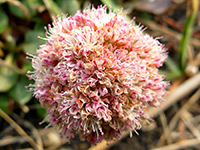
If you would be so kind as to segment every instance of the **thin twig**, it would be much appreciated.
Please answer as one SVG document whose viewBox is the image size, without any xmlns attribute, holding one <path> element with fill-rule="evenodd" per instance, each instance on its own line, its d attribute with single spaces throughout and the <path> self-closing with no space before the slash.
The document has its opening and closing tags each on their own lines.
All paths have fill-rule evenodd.
<svg viewBox="0 0 200 150">
<path fill-rule="evenodd" d="M 20 135 L 34 147 L 35 149 L 40 150 L 41 150 L 41 149 L 29 135 L 28 137 L 28 135 L 16 122 L 12 119 L 0 108 L 0 116 L 6 120 Z"/>
<path fill-rule="evenodd" d="M 200 133 L 198 129 L 191 123 L 190 119 L 188 119 L 187 115 L 188 117 L 187 113 L 189 112 L 185 111 L 184 112 L 183 114 L 182 112 L 181 118 L 185 124 L 197 139 L 200 141 Z"/>
</svg>

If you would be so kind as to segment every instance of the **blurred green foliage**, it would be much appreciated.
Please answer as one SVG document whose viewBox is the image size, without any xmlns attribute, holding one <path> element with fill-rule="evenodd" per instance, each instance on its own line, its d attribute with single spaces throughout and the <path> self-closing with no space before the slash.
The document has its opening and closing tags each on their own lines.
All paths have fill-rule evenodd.
<svg viewBox="0 0 200 150">
<path fill-rule="evenodd" d="M 0 21 L 1 19 L 0 28 L 0 33 L 1 33 L 7 28 L 9 20 L 8 21 L 8 17 L 6 13 L 1 9 L 0 10 Z"/>
</svg>

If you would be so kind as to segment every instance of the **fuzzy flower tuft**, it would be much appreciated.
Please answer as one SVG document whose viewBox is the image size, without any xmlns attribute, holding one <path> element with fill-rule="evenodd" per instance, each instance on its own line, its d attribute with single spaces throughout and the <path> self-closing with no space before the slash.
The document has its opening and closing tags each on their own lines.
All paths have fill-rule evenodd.
<svg viewBox="0 0 200 150">
<path fill-rule="evenodd" d="M 103 138 L 107 141 L 120 138 L 124 131 L 134 131 L 141 128 L 141 120 L 148 120 L 147 108 L 153 106 L 159 106 L 162 101 L 166 91 L 167 82 L 163 81 L 164 76 L 158 74 L 158 69 L 163 63 L 167 57 L 166 51 L 158 41 L 147 34 L 142 33 L 142 28 L 134 24 L 134 21 L 129 21 L 118 12 L 113 12 L 104 6 L 101 6 L 96 9 L 94 7 L 83 10 L 83 12 L 79 11 L 73 16 L 59 16 L 54 20 L 52 25 L 45 26 L 46 32 L 46 44 L 40 46 L 37 52 L 37 56 L 31 56 L 34 72 L 28 72 L 29 78 L 35 80 L 34 85 L 30 85 L 36 98 L 38 98 L 42 106 L 47 109 L 47 118 L 52 126 L 55 126 L 66 139 L 71 140 L 77 133 L 81 140 L 86 140 L 92 143 L 100 142 Z"/>
</svg>

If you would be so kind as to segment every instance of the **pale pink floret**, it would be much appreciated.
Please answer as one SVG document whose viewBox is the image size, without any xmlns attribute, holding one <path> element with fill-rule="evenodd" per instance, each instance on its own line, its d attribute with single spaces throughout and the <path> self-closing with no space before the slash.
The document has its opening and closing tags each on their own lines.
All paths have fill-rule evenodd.
<svg viewBox="0 0 200 150">
<path fill-rule="evenodd" d="M 158 69 L 163 63 L 167 57 L 165 50 L 159 42 L 148 35 L 143 33 L 141 28 L 133 23 L 128 21 L 119 13 L 110 11 L 107 14 L 107 8 L 105 7 L 86 9 L 81 13 L 79 10 L 74 16 L 67 17 L 63 15 L 54 20 L 53 26 L 49 25 L 47 31 L 46 44 L 40 46 L 37 52 L 38 56 L 33 56 L 32 60 L 34 71 L 29 77 L 35 79 L 34 90 L 34 94 L 40 101 L 43 107 L 47 108 L 49 122 L 59 130 L 63 137 L 69 140 L 78 134 L 82 140 L 86 140 L 92 143 L 100 142 L 103 139 L 109 140 L 121 138 L 122 132 L 135 130 L 141 128 L 141 121 L 149 118 L 145 109 L 151 106 L 159 106 L 162 101 L 166 91 L 167 82 L 163 81 L 164 77 L 158 74 Z"/>
</svg>

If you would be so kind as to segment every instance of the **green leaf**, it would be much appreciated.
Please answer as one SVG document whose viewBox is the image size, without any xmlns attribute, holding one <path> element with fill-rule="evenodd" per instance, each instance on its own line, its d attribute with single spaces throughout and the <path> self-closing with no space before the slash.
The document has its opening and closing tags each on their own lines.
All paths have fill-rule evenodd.
<svg viewBox="0 0 200 150">
<path fill-rule="evenodd" d="M 187 46 L 191 37 L 192 30 L 195 22 L 196 17 L 198 13 L 199 0 L 192 0 L 192 10 L 191 14 L 187 17 L 184 27 L 184 29 L 182 34 L 182 38 L 179 45 L 180 45 L 179 48 L 179 63 L 182 70 L 183 72 L 185 69 L 185 68 L 187 61 L 188 57 L 187 50 Z"/>
<path fill-rule="evenodd" d="M 172 80 L 180 77 L 183 76 L 183 73 L 174 61 L 169 57 L 168 58 L 165 62 L 166 65 L 169 70 L 170 71 L 166 71 L 160 70 L 159 73 L 167 76 L 166 79 L 167 80 Z"/>
<path fill-rule="evenodd" d="M 35 25 L 33 30 L 36 31 L 41 32 L 38 34 L 42 33 L 40 34 L 43 34 L 43 35 L 40 36 L 43 36 L 44 34 L 44 30 L 44 26 L 46 26 L 46 22 L 45 24 L 44 21 L 41 19 L 36 20 L 37 23 Z"/>
<path fill-rule="evenodd" d="M 79 4 L 78 0 L 66 0 L 68 1 L 64 0 L 56 0 L 56 2 L 62 11 L 63 13 L 67 13 L 71 15 L 75 14 L 77 11 L 78 10 L 80 9 L 80 2 Z"/>
<path fill-rule="evenodd" d="M 44 5 L 42 1 L 40 0 L 23 0 L 24 3 L 27 7 L 28 8 L 31 15 L 32 16 L 36 15 L 37 13 L 38 7 L 42 7 L 42 5 Z"/>
<path fill-rule="evenodd" d="M 44 1 L 47 8 L 47 9 L 51 9 L 47 11 L 50 11 L 49 13 L 52 15 L 54 14 L 54 15 L 61 15 L 62 14 L 62 12 L 58 6 L 57 5 L 53 0 L 46 0 Z M 47 5 L 49 5 L 49 7 L 47 7 Z M 49 8 L 49 7 L 51 7 Z M 53 13 L 53 14 L 52 13 Z"/>
<path fill-rule="evenodd" d="M 15 16 L 20 18 L 25 19 L 26 17 L 25 13 L 18 7 L 13 5 L 9 3 L 8 2 L 8 6 L 11 13 L 15 15 Z"/>
<path fill-rule="evenodd" d="M 47 114 L 46 110 L 47 109 L 45 109 L 41 107 L 42 108 L 39 108 L 38 107 L 37 112 L 39 115 L 40 116 L 43 118 L 47 117 L 46 116 L 46 112 Z"/>
<path fill-rule="evenodd" d="M 6 14 L 1 8 L 0 11 L 0 21 L 1 19 L 0 28 L 0 34 L 7 28 L 9 20 L 8 21 L 8 16 Z"/>
<path fill-rule="evenodd" d="M 25 43 L 23 46 L 25 52 L 28 52 L 30 54 L 36 55 L 36 49 L 38 48 L 38 44 L 34 43 Z"/>
<path fill-rule="evenodd" d="M 20 2 L 27 10 L 31 17 L 32 17 L 37 14 L 37 8 L 41 6 L 42 6 L 42 2 L 39 0 L 21 0 Z M 21 9 L 24 9 L 20 7 L 12 4 L 13 3 L 8 3 L 8 7 L 11 13 L 15 15 L 17 17 L 24 19 L 28 18 L 27 17 L 24 11 Z"/>
<path fill-rule="evenodd" d="M 149 13 L 145 12 L 140 12 L 139 15 L 139 17 L 147 21 L 151 21 L 152 19 L 152 17 Z"/>
<path fill-rule="evenodd" d="M 24 87 L 27 86 L 29 84 L 30 84 L 31 81 L 24 75 L 22 75 L 19 79 L 16 85 L 9 91 L 9 95 L 18 103 L 22 105 L 25 104 L 31 100 L 32 96 L 32 92 L 28 92 L 25 90 L 28 90 Z"/>
<path fill-rule="evenodd" d="M 24 42 L 23 47 L 24 51 L 34 55 L 36 54 L 36 50 L 40 47 L 39 46 L 45 43 L 44 40 L 38 38 L 38 36 L 42 36 L 40 37 L 44 36 L 44 32 L 35 30 L 34 31 L 30 31 L 26 33 L 25 38 L 25 44 Z"/>
<path fill-rule="evenodd" d="M 121 6 L 117 4 L 114 0 L 101 0 L 101 2 L 109 7 L 110 5 L 112 8 L 113 9 L 121 9 Z"/>
<path fill-rule="evenodd" d="M 10 52 L 12 53 L 16 52 L 16 39 L 12 34 L 12 33 L 5 32 L 4 34 L 5 42 L 4 41 L 5 47 L 4 48 Z"/>
<path fill-rule="evenodd" d="M 1 93 L 0 98 L 0 107 L 4 112 L 8 113 L 9 103 L 10 98 L 4 94 L 2 95 Z"/>
<path fill-rule="evenodd" d="M 30 31 L 26 33 L 25 38 L 25 42 L 32 43 L 37 43 L 41 44 L 44 43 L 43 40 L 39 39 L 38 36 L 44 36 L 44 32 L 39 30 L 32 30 L 34 31 Z"/>
<path fill-rule="evenodd" d="M 187 18 L 185 25 L 184 24 L 184 29 L 182 34 L 182 38 L 180 42 L 179 55 L 180 59 L 179 57 L 180 61 L 178 62 L 180 62 L 180 66 L 183 71 L 184 69 L 188 58 L 187 53 L 187 46 L 190 39 L 193 25 L 194 24 L 195 16 L 191 15 Z"/>
<path fill-rule="evenodd" d="M 5 92 L 12 88 L 16 82 L 17 80 L 18 74 L 14 71 L 6 66 L 0 66 L 0 92 Z M 5 64 L 8 65 L 13 65 L 13 56 L 9 54 L 9 56 L 8 54 L 5 60 Z"/>
<path fill-rule="evenodd" d="M 184 75 L 181 74 L 176 72 L 172 72 L 161 70 L 159 70 L 159 74 L 164 75 L 167 77 L 164 79 L 169 80 L 173 80 L 182 76 Z"/>
<path fill-rule="evenodd" d="M 179 73 L 177 72 L 182 73 L 180 69 L 174 61 L 169 57 L 168 58 L 165 62 L 166 65 L 168 69 L 172 72 L 176 72 Z"/>
<path fill-rule="evenodd" d="M 31 71 L 33 71 L 33 68 L 30 62 L 31 61 L 27 62 L 23 65 L 23 68 L 22 68 L 24 72 Z"/>
</svg>

